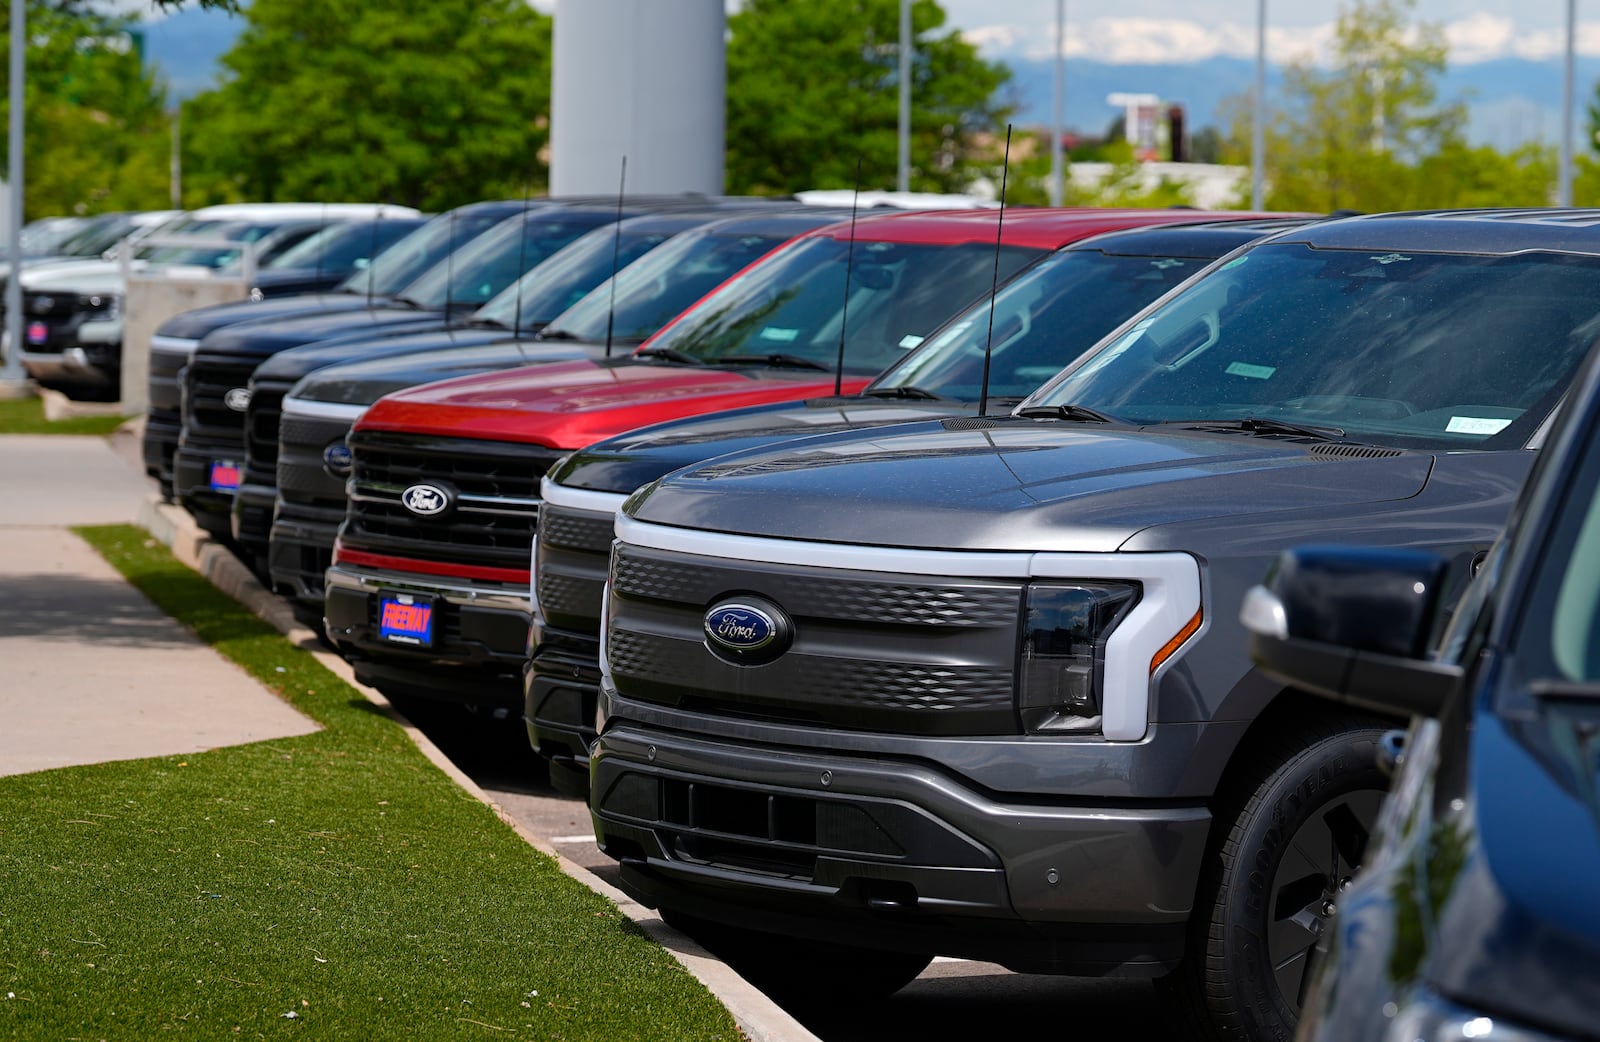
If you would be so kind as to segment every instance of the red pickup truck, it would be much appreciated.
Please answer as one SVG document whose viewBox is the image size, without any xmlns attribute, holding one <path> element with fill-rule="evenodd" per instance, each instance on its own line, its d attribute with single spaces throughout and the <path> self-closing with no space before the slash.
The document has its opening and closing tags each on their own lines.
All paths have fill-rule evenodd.
<svg viewBox="0 0 1600 1042">
<path fill-rule="evenodd" d="M 886 366 L 901 359 L 935 328 L 1001 281 L 1058 247 L 1109 230 L 1216 218 L 1201 211 L 1083 209 L 912 213 L 865 217 L 802 235 L 729 280 L 629 354 L 460 378 L 397 392 L 376 402 L 352 428 L 348 511 L 326 580 L 325 629 L 363 681 L 391 696 L 453 699 L 506 718 L 519 712 L 530 619 L 530 556 L 542 475 L 564 453 L 648 424 L 741 407 L 857 391 Z"/>
</svg>

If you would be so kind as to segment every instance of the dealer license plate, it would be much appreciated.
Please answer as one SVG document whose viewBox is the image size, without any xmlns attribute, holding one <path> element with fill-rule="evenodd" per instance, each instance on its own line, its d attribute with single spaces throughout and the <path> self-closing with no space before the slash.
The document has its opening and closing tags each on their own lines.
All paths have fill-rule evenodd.
<svg viewBox="0 0 1600 1042">
<path fill-rule="evenodd" d="M 411 646 L 428 647 L 433 642 L 435 606 L 433 600 L 427 597 L 400 593 L 384 593 L 379 595 L 379 635 L 382 640 Z"/>
<path fill-rule="evenodd" d="M 213 461 L 210 468 L 210 487 L 212 491 L 219 491 L 236 492 L 240 484 L 240 465 L 233 461 Z"/>
<path fill-rule="evenodd" d="M 28 344 L 36 346 L 46 344 L 49 339 L 49 330 L 46 324 L 39 322 L 29 323 L 26 329 L 25 337 Z"/>
</svg>

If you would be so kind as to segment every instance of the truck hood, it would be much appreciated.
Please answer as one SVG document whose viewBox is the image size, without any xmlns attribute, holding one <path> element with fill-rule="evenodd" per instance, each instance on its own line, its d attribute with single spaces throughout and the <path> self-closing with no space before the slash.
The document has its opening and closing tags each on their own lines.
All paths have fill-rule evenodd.
<svg viewBox="0 0 1600 1042">
<path fill-rule="evenodd" d="M 92 294 L 120 294 L 126 291 L 126 283 L 118 264 L 98 260 L 88 260 L 74 263 L 57 265 L 31 270 L 25 267 L 22 276 L 22 286 L 29 291 L 59 291 Z"/>
<path fill-rule="evenodd" d="M 363 310 L 369 307 L 368 299 L 360 294 L 330 293 L 257 301 L 243 300 L 204 307 L 181 313 L 165 321 L 157 331 L 157 335 L 198 340 L 218 329 L 241 322 L 277 320 L 314 314 Z M 382 307 L 382 297 L 376 302 Z"/>
<path fill-rule="evenodd" d="M 254 379 L 293 382 L 318 369 L 333 365 L 373 360 L 423 352 L 464 348 L 510 339 L 511 333 L 503 327 L 459 327 L 403 334 L 379 339 L 347 339 L 329 343 L 318 343 L 283 351 L 262 362 L 254 374 Z"/>
<path fill-rule="evenodd" d="M 752 450 L 800 438 L 976 413 L 975 402 L 891 400 L 844 396 L 772 404 L 661 423 L 601 441 L 571 455 L 549 478 L 566 487 L 627 494 L 671 472 L 725 454 Z"/>
<path fill-rule="evenodd" d="M 446 321 L 445 312 L 379 306 L 371 310 L 363 309 L 339 312 L 306 314 L 278 319 L 266 319 L 237 323 L 219 329 L 203 338 L 199 349 L 207 353 L 262 357 L 300 346 L 339 339 L 360 339 L 443 328 Z"/>
<path fill-rule="evenodd" d="M 796 401 L 833 391 L 833 375 L 804 370 L 663 365 L 622 359 L 565 362 L 443 382 L 402 391 L 378 401 L 363 417 L 358 428 L 529 442 L 556 448 L 580 448 L 607 437 L 665 420 L 781 401 Z M 848 377 L 842 387 L 851 393 L 866 385 L 866 377 Z"/>
<path fill-rule="evenodd" d="M 1325 514 L 1340 507 L 1406 499 L 1422 491 L 1432 466 L 1432 455 L 1374 448 L 1376 459 L 1339 455 L 1356 447 L 1248 435 L 1155 428 L 1103 428 L 1019 419 L 965 417 L 898 427 L 878 433 L 826 436 L 783 447 L 726 456 L 668 476 L 631 499 L 628 513 L 645 522 L 759 536 L 900 547 L 1016 551 L 1065 550 L 1112 552 L 1145 527 L 1205 519 L 1313 510 Z"/>
<path fill-rule="evenodd" d="M 349 363 L 317 370 L 301 380 L 291 391 L 291 396 L 305 400 L 345 404 L 370 405 L 384 395 L 422 384 L 514 368 L 536 362 L 538 344 L 524 340 L 503 340 L 488 344 L 431 351 Z"/>
</svg>

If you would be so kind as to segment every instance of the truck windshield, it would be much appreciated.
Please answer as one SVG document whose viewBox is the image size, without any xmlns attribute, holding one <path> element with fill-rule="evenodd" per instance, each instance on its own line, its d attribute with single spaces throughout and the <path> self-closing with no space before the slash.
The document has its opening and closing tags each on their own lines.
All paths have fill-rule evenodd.
<svg viewBox="0 0 1600 1042">
<path fill-rule="evenodd" d="M 729 358 L 785 357 L 833 370 L 844 326 L 844 367 L 849 372 L 870 374 L 897 360 L 959 306 L 989 292 L 995 275 L 996 251 L 993 244 L 896 243 L 815 237 L 799 240 L 726 285 L 645 344 L 641 350 L 711 362 Z M 1041 253 L 1033 248 L 1007 247 L 1000 251 L 999 278 L 1005 279 Z"/>
<path fill-rule="evenodd" d="M 976 401 L 981 394 L 986 346 L 990 355 L 989 395 L 1000 398 L 1027 396 L 1135 313 L 1212 261 L 1208 258 L 1113 254 L 1090 248 L 1069 248 L 1055 253 L 1002 287 L 994 300 L 992 331 L 989 300 L 981 300 L 932 335 L 930 339 L 877 379 L 864 393 L 883 394 L 903 388 L 914 388 L 953 400 Z"/>
<path fill-rule="evenodd" d="M 524 218 L 520 214 L 474 240 L 453 256 L 446 257 L 401 292 L 401 296 L 425 309 L 438 310 L 457 305 L 481 306 L 514 282 L 517 278 L 596 226 L 610 223 L 614 218 L 606 214 L 581 212 L 549 214 L 534 213 Z"/>
<path fill-rule="evenodd" d="M 589 232 L 530 270 L 478 311 L 474 318 L 518 330 L 537 330 L 583 298 L 613 274 L 613 266 L 620 271 L 668 239 L 671 233 L 664 231 L 618 233 L 615 227 L 605 226 Z"/>
<path fill-rule="evenodd" d="M 551 337 L 598 343 L 606 340 L 608 327 L 614 340 L 644 340 L 727 279 L 787 239 L 788 235 L 731 235 L 692 231 L 676 237 L 615 276 L 615 296 L 608 281 L 557 317 L 544 332 Z"/>
<path fill-rule="evenodd" d="M 1079 361 L 1023 404 L 1029 407 L 1081 406 L 1136 424 L 1253 420 L 1334 428 L 1354 440 L 1419 448 L 1520 447 L 1546 415 L 1600 330 L 1600 258 L 1544 252 L 1499 256 L 1316 249 L 1286 242 L 1261 246 L 1195 282 L 1109 343 Z"/>
</svg>

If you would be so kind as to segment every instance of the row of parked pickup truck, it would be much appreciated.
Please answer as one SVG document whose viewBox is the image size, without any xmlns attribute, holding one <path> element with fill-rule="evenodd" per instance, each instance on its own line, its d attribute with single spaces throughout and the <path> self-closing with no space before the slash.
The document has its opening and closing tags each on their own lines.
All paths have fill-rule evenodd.
<svg viewBox="0 0 1600 1042">
<path fill-rule="evenodd" d="M 1600 325 L 1600 212 L 1466 211 L 1339 217 L 1162 210 L 833 211 L 788 200 L 662 198 L 485 202 L 432 218 L 334 291 L 207 308 L 170 319 L 153 340 L 146 467 L 164 490 L 295 604 L 366 681 L 395 699 L 441 698 L 524 723 L 559 784 L 588 796 L 601 848 L 620 862 L 624 887 L 774 989 L 823 985 L 860 995 L 893 992 L 940 954 L 979 958 L 1034 972 L 1151 976 L 1200 1038 L 1286 1039 L 1320 1000 L 1311 971 L 1381 822 L 1388 757 L 1413 703 L 1365 696 L 1357 706 L 1326 701 L 1327 685 L 1253 663 L 1239 608 L 1282 551 L 1303 543 L 1368 544 L 1431 554 L 1438 565 L 1413 583 L 1440 610 L 1406 648 L 1422 655 L 1489 554 Z M 1434 980 L 1422 958 L 1391 977 L 1392 1007 Z M 1562 1034 L 1570 1020 L 1495 1011 Z"/>
</svg>

